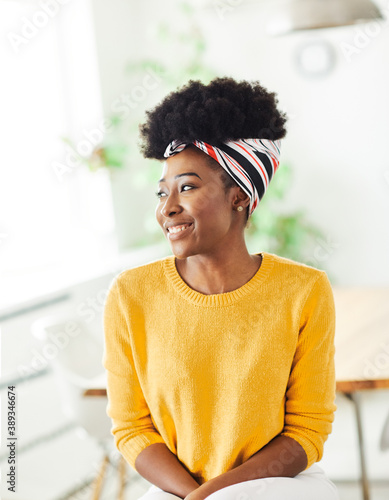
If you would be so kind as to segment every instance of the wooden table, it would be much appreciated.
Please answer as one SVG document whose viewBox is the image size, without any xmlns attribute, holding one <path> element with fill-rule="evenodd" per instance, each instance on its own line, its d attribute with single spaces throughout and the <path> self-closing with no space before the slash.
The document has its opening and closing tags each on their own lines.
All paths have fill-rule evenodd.
<svg viewBox="0 0 389 500">
<path fill-rule="evenodd" d="M 361 417 L 359 398 L 360 391 L 387 388 L 389 389 L 389 288 L 369 287 L 333 287 L 336 310 L 335 360 L 336 374 L 336 388 L 338 392 L 343 394 L 353 403 L 357 425 L 359 452 L 361 468 L 361 483 L 364 500 L 370 500 L 369 487 L 366 468 L 364 448 L 364 440 Z M 106 396 L 106 388 L 96 388 L 85 390 L 84 396 Z"/>
<path fill-rule="evenodd" d="M 361 416 L 359 397 L 360 391 L 389 388 L 389 288 L 367 287 L 333 287 L 336 310 L 336 338 L 335 343 L 336 351 L 335 355 L 336 377 L 337 381 L 336 386 L 338 392 L 342 393 L 353 403 L 357 426 L 359 451 L 361 470 L 361 483 L 364 500 L 369 500 L 370 496 L 364 449 L 364 439 Z"/>
</svg>

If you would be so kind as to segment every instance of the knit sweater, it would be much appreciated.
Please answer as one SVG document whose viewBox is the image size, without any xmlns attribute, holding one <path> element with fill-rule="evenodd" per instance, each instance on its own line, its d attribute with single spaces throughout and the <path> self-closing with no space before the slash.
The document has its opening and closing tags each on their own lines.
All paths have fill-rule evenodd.
<svg viewBox="0 0 389 500">
<path fill-rule="evenodd" d="M 322 458 L 324 443 L 332 429 L 335 407 L 334 343 L 335 313 L 331 285 L 325 272 L 263 251 L 261 267 L 246 284 L 230 292 L 207 295 L 190 288 L 178 273 L 173 255 L 121 272 L 111 282 L 104 309 L 105 342 L 103 364 L 107 372 L 108 415 L 112 420 L 112 432 L 116 446 L 128 463 L 135 469 L 135 459 L 142 450 L 154 443 L 164 443 L 200 484 L 242 464 L 277 435 L 290 436 L 302 446 L 308 458 L 307 468 Z"/>
</svg>

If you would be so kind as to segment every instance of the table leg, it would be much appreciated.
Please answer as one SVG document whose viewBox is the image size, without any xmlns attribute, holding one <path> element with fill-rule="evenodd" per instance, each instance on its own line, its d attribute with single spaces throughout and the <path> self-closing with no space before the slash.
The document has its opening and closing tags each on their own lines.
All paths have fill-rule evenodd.
<svg viewBox="0 0 389 500">
<path fill-rule="evenodd" d="M 363 494 L 363 500 L 370 500 L 369 484 L 368 480 L 365 456 L 364 439 L 363 435 L 362 422 L 360 407 L 358 396 L 358 394 L 354 392 L 355 393 L 344 393 L 347 398 L 352 402 L 354 407 L 357 426 L 358 442 L 361 472 L 361 482 Z"/>
</svg>

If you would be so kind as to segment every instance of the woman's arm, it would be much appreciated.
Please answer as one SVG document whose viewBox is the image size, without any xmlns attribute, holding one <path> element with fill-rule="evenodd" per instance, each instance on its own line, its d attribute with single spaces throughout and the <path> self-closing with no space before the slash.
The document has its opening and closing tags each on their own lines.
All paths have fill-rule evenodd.
<svg viewBox="0 0 389 500">
<path fill-rule="evenodd" d="M 277 436 L 270 442 L 241 465 L 208 481 L 202 485 L 196 490 L 185 497 L 185 500 L 202 500 L 212 493 L 230 485 L 255 479 L 270 477 L 293 477 L 305 470 L 307 463 L 307 456 L 302 446 L 291 438 L 284 436 Z"/>
<path fill-rule="evenodd" d="M 161 443 L 155 443 L 142 450 L 136 459 L 135 464 L 136 471 L 147 480 L 165 491 L 173 494 L 181 498 L 185 498 L 189 493 L 199 488 L 199 484 L 196 481 L 184 467 L 175 455 L 169 450 L 165 444 Z"/>
<path fill-rule="evenodd" d="M 334 358 L 335 348 L 334 344 L 335 326 L 335 308 L 333 294 L 330 283 L 326 274 L 322 272 L 313 286 L 301 313 L 299 336 L 286 391 L 284 428 L 281 434 L 292 438 L 302 446 L 307 454 L 308 462 L 307 467 L 320 460 L 323 454 L 324 444 L 332 429 L 332 423 L 334 419 L 336 387 Z"/>
<path fill-rule="evenodd" d="M 144 397 L 137 375 L 130 343 L 126 311 L 120 291 L 119 283 L 116 279 L 110 289 L 105 303 L 104 316 L 105 347 L 104 351 L 103 362 L 107 375 L 107 389 L 108 399 L 107 414 L 112 418 L 112 426 L 111 431 L 114 437 L 117 448 L 130 465 L 147 480 L 166 491 L 183 498 L 190 492 L 200 486 L 184 467 L 175 455 L 169 450 L 160 434 L 153 425 L 149 409 Z"/>
<path fill-rule="evenodd" d="M 135 469 L 135 460 L 141 451 L 152 444 L 159 443 L 165 444 L 164 440 L 153 424 L 149 408 L 145 399 L 136 371 L 130 340 L 130 334 L 128 325 L 126 296 L 122 296 L 117 278 L 110 289 L 106 301 L 104 311 L 104 326 L 105 340 L 103 360 L 103 365 L 106 370 L 107 382 L 107 394 L 108 398 L 107 413 L 112 421 L 111 433 L 113 434 L 116 446 L 127 462 Z"/>
</svg>

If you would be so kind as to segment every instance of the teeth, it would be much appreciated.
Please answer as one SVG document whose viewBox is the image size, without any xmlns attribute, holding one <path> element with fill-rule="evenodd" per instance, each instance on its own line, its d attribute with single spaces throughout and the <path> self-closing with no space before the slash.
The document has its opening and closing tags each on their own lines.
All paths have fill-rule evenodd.
<svg viewBox="0 0 389 500">
<path fill-rule="evenodd" d="M 188 228 L 190 226 L 188 225 L 186 226 L 177 226 L 169 227 L 168 230 L 169 232 L 174 234 L 184 230 Z"/>
</svg>

